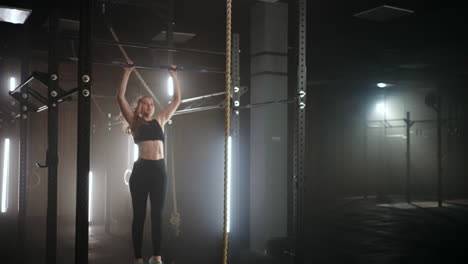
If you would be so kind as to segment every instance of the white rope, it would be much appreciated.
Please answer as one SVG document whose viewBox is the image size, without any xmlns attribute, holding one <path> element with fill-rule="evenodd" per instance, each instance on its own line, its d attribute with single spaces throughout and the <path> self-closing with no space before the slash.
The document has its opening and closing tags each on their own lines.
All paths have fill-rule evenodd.
<svg viewBox="0 0 468 264">
<path fill-rule="evenodd" d="M 175 174 L 174 149 L 174 143 L 173 141 L 170 150 L 171 159 L 170 161 L 171 169 L 170 171 L 172 183 L 172 192 L 173 210 L 169 221 L 173 228 L 176 236 L 178 237 L 181 233 L 180 229 L 181 219 L 179 211 L 178 213 L 177 201 L 176 180 Z M 174 132 L 174 127 L 172 126 L 171 130 L 171 134 L 175 133 Z M 166 152 L 166 157 L 167 155 L 167 148 L 168 150 L 167 144 L 165 144 Z M 166 141 L 164 142 L 168 142 L 167 138 L 167 134 L 166 136 Z M 166 160 L 166 166 L 167 164 L 167 158 Z M 172 124 L 174 124 L 173 121 Z"/>
</svg>

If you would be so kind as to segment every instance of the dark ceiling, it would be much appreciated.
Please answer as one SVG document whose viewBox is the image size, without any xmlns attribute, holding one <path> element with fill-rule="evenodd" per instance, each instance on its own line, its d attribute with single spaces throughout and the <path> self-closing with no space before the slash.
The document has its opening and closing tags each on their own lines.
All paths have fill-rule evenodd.
<svg viewBox="0 0 468 264">
<path fill-rule="evenodd" d="M 152 38 L 167 27 L 168 11 L 168 0 L 153 1 L 149 0 L 104 0 L 96 1 L 94 21 L 94 37 L 112 40 L 107 27 L 110 25 L 118 32 L 122 40 L 150 43 Z M 213 0 L 196 1 L 184 0 L 175 0 L 174 5 L 174 32 L 184 32 L 196 34 L 196 38 L 186 45 L 193 45 L 198 46 L 203 42 L 204 49 L 217 48 L 224 51 L 224 45 L 218 45 L 224 41 L 225 19 L 225 1 Z M 44 25 L 48 17 L 48 8 L 41 3 L 29 0 L 32 4 L 10 1 L 4 5 L 21 6 L 34 9 L 28 21 L 30 28 L 30 35 L 33 42 L 33 48 L 46 49 L 47 45 L 47 29 Z M 0 31 L 6 33 L 11 38 L 2 38 L 0 42 L 3 48 L 10 48 L 14 50 L 19 39 L 15 36 L 23 26 L 0 23 Z M 60 7 L 60 18 L 79 21 L 79 1 L 63 1 L 65 5 Z M 240 19 L 236 22 L 241 22 L 244 18 L 249 5 L 255 1 L 247 0 L 235 1 L 233 11 Z"/>
<path fill-rule="evenodd" d="M 309 80 L 330 80 L 352 75 L 357 72 L 414 71 L 442 69 L 464 75 L 468 72 L 466 64 L 468 43 L 465 31 L 468 20 L 460 4 L 445 4 L 438 1 L 410 0 L 356 0 L 352 1 L 321 0 L 308 2 L 307 45 Z M 121 0 L 104 0 L 98 1 L 95 11 L 94 34 L 96 38 L 112 40 L 107 26 L 112 24 L 122 41 L 152 43 L 150 39 L 166 28 L 165 8 L 167 0 L 152 1 L 148 0 L 129 1 Z M 197 34 L 195 38 L 180 46 L 207 50 L 224 51 L 225 1 L 217 0 L 176 0 L 174 11 L 175 31 Z M 30 26 L 30 42 L 33 50 L 47 50 L 47 33 L 44 24 L 47 18 L 47 7 L 37 1 L 28 0 L 31 4 L 23 4 L 33 9 L 33 13 L 28 22 Z M 241 33 L 242 47 L 248 50 L 249 20 L 249 8 L 256 0 L 233 0 L 233 31 Z M 356 18 L 354 14 L 380 6 L 385 4 L 414 11 L 414 13 L 398 18 L 380 22 Z M 0 23 L 0 31 L 4 37 L 0 38 L 1 56 L 15 53 L 22 44 L 22 39 L 19 33 L 24 26 Z M 79 1 L 61 1 L 61 17 L 78 21 L 79 9 Z M 105 59 L 122 59 L 118 49 L 96 44 L 95 57 Z M 214 59 L 207 58 L 201 66 L 212 65 L 216 67 L 223 65 L 222 58 Z M 143 61 L 149 57 L 156 56 L 158 52 L 149 54 L 145 51 L 133 54 L 135 58 Z M 69 40 L 63 47 L 62 53 L 66 56 L 73 56 Z M 72 39 L 76 32 L 64 36 Z M 18 6 L 18 0 L 13 4 Z M 8 1 L 1 2 L 7 5 Z"/>
<path fill-rule="evenodd" d="M 466 61 L 468 53 L 467 46 L 468 42 L 465 30 L 468 20 L 461 5 L 445 4 L 438 1 L 410 0 L 401 1 L 365 0 L 357 1 L 308 1 L 308 59 L 309 71 L 315 72 L 318 79 L 336 79 L 344 75 L 358 74 L 359 71 L 367 73 L 375 72 L 404 71 L 449 71 L 466 75 L 468 71 Z M 379 6 L 383 4 L 411 10 L 415 13 L 391 20 L 380 22 L 356 18 L 354 14 Z"/>
</svg>

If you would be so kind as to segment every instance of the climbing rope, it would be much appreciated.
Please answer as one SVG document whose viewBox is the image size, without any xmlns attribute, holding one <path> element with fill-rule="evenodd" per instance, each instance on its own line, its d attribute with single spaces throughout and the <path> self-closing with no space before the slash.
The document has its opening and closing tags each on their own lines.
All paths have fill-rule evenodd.
<svg viewBox="0 0 468 264">
<path fill-rule="evenodd" d="M 178 211 L 177 203 L 176 188 L 176 184 L 174 160 L 174 141 L 171 146 L 171 167 L 172 187 L 173 209 L 173 211 L 170 218 L 170 223 L 172 226 L 177 237 L 180 235 L 180 229 L 181 219 L 180 214 Z M 171 131 L 173 135 L 174 133 L 174 127 L 172 125 Z"/>
<path fill-rule="evenodd" d="M 227 225 L 228 217 L 227 213 L 228 177 L 228 142 L 230 130 L 230 108 L 231 64 L 231 26 L 232 0 L 226 0 L 226 72 L 225 79 L 226 83 L 225 110 L 225 130 L 224 153 L 224 197 L 223 220 L 223 259 L 222 263 L 227 264 L 228 250 L 228 238 Z"/>
</svg>

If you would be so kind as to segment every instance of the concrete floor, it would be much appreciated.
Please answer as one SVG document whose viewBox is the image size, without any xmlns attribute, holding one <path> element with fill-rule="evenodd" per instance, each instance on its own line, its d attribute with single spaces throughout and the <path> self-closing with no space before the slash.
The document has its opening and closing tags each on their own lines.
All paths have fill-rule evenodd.
<svg viewBox="0 0 468 264">
<path fill-rule="evenodd" d="M 327 213 L 326 223 L 321 226 L 316 239 L 310 236 L 310 242 L 307 258 L 314 260 L 319 260 L 323 263 L 423 263 L 468 263 L 468 207 L 465 201 L 446 201 L 440 209 L 436 201 L 416 201 L 410 204 L 404 203 L 402 198 L 389 199 L 383 203 L 372 198 L 367 199 L 351 199 Z M 451 260 L 458 257 L 458 261 Z"/>
<path fill-rule="evenodd" d="M 320 227 L 321 235 L 308 234 L 309 242 L 306 246 L 308 259 L 307 263 L 313 263 L 320 259 L 320 263 L 459 263 L 468 262 L 468 203 L 463 200 L 446 201 L 443 208 L 438 208 L 436 201 L 416 201 L 411 204 L 404 203 L 401 199 L 393 199 L 383 202 L 378 202 L 372 198 L 365 199 L 355 198 L 346 201 L 329 212 L 327 223 Z M 109 264 L 132 263 L 132 249 L 128 232 L 115 227 L 110 234 L 106 233 L 102 225 L 90 227 L 89 252 L 89 263 Z M 219 254 L 221 250 L 221 240 L 218 248 L 204 248 L 194 241 L 190 244 L 182 243 L 172 248 L 166 245 L 176 245 L 176 242 L 166 238 L 165 257 L 167 263 L 181 264 L 190 263 L 219 263 Z M 33 225 L 43 226 L 44 219 L 29 219 L 26 257 L 27 263 L 45 263 L 44 229 L 33 228 Z M 15 244 L 16 218 L 3 215 L 0 219 L 0 243 L 1 263 L 15 263 Z M 57 255 L 58 263 L 74 263 L 74 227 L 70 224 L 60 224 L 58 234 L 58 248 Z M 276 258 L 243 252 L 237 263 L 293 263 L 290 257 Z M 145 237 L 145 252 L 150 253 L 150 242 L 148 233 Z"/>
</svg>

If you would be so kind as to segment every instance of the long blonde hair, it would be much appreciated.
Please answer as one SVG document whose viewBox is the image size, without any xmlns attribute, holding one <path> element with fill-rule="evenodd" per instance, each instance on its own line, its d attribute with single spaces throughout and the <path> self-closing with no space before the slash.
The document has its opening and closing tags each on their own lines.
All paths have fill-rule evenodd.
<svg viewBox="0 0 468 264">
<path fill-rule="evenodd" d="M 126 133 L 135 136 L 138 132 L 138 130 L 143 123 L 144 125 L 144 118 L 143 118 L 141 110 L 142 106 L 142 100 L 148 98 L 152 100 L 153 102 L 153 98 L 149 96 L 143 96 L 139 98 L 138 98 L 134 104 L 136 106 L 132 107 L 134 110 L 134 116 L 132 121 L 130 125 L 124 118 L 124 126 L 123 128 Z"/>
</svg>

